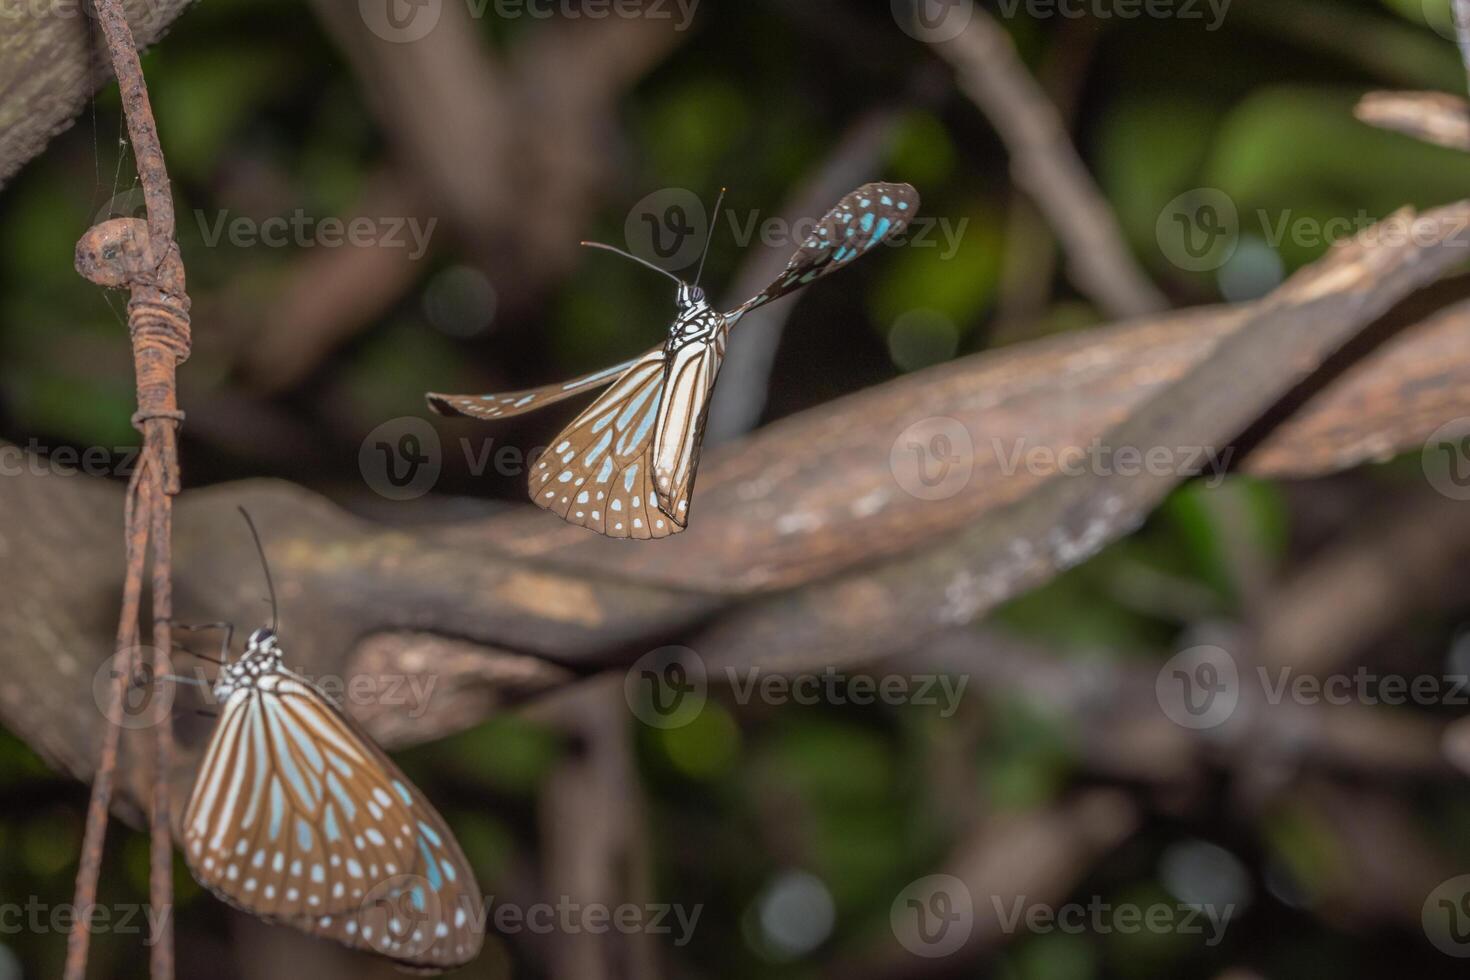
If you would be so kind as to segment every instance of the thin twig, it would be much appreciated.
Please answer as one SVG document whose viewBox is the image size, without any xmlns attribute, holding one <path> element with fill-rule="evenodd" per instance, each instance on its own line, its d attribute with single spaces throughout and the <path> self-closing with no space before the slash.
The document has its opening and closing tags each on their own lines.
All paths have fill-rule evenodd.
<svg viewBox="0 0 1470 980">
<path fill-rule="evenodd" d="M 150 904 L 154 910 L 169 910 L 172 900 L 173 851 L 170 821 L 170 776 L 174 751 L 171 718 L 165 714 L 156 723 L 150 834 Z M 171 583 L 172 495 L 158 492 L 152 502 L 151 526 L 153 571 L 152 590 L 153 642 L 157 679 L 173 675 L 171 660 L 172 640 L 171 636 L 172 598 Z M 155 979 L 173 976 L 173 915 L 156 915 L 157 931 L 151 938 L 151 974 Z"/>
<path fill-rule="evenodd" d="M 1463 97 L 1441 92 L 1398 92 L 1378 91 L 1365 94 L 1354 109 L 1355 116 L 1364 123 L 1410 136 L 1434 144 L 1470 153 L 1470 104 Z"/>
<path fill-rule="evenodd" d="M 1455 23 L 1457 39 L 1463 62 L 1468 76 L 1470 76 L 1470 0 L 1452 0 L 1452 10 Z"/>
<path fill-rule="evenodd" d="M 124 504 L 126 535 L 125 550 L 128 573 L 125 578 L 115 649 L 114 681 L 110 695 L 111 710 L 107 715 L 97 769 L 93 780 L 74 895 L 74 908 L 90 909 L 95 902 L 122 728 L 118 714 L 122 709 L 127 688 L 136 673 L 137 635 L 136 631 L 142 590 L 142 556 L 146 543 L 143 526 L 134 518 L 148 490 L 143 478 L 144 468 L 140 466 L 133 475 Z M 75 916 L 69 937 L 64 976 L 70 980 L 84 978 L 90 933 L 91 915 Z"/>
<path fill-rule="evenodd" d="M 111 695 L 111 707 L 92 792 L 76 886 L 76 908 L 90 908 L 95 900 L 121 734 L 119 711 L 138 662 L 142 585 L 151 537 L 154 664 L 159 678 L 171 673 L 171 497 L 179 491 L 177 429 L 183 417 L 177 406 L 176 368 L 188 355 L 190 338 L 183 265 L 174 238 L 174 212 L 166 166 L 133 36 L 119 0 L 93 0 L 119 87 L 147 208 L 148 220 L 114 219 L 89 229 L 77 245 L 76 263 L 79 273 L 100 286 L 130 288 L 129 327 L 134 356 L 138 405 L 133 421 L 144 437 L 141 462 L 132 479 L 125 513 L 126 569 L 123 600 L 116 645 L 121 657 Z M 158 931 L 150 937 L 150 976 L 157 980 L 173 977 L 172 917 L 164 913 L 172 906 L 172 846 L 169 815 L 169 778 L 173 751 L 171 721 L 166 712 L 152 724 L 155 739 L 152 776 L 150 898 Z M 91 916 L 80 915 L 69 933 L 65 975 L 69 980 L 85 977 Z"/>
<path fill-rule="evenodd" d="M 1072 144 L 1057 110 L 1021 61 L 1004 29 L 986 12 L 976 7 L 966 30 L 953 40 L 934 43 L 935 50 L 956 68 L 961 88 L 991 121 L 1012 155 L 1012 178 L 1034 198 L 1058 236 L 1070 259 L 1069 273 L 1077 286 L 1111 317 L 1123 318 L 1166 309 L 1169 303 L 1132 259 L 1119 224 Z"/>
</svg>

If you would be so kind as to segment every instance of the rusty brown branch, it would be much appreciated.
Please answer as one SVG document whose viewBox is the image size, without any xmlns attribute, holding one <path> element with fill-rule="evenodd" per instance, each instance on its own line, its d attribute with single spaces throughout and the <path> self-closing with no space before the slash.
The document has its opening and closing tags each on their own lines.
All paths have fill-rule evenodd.
<svg viewBox="0 0 1470 980">
<path fill-rule="evenodd" d="M 143 554 L 146 547 L 146 526 L 135 517 L 140 509 L 146 510 L 149 487 L 141 480 L 141 467 L 130 483 L 124 503 L 124 525 L 129 531 L 125 540 L 126 574 L 113 654 L 113 681 L 110 691 L 110 703 L 114 712 L 120 711 L 127 688 L 137 674 L 137 626 L 141 601 Z M 122 729 L 119 716 L 111 714 L 102 727 L 102 743 L 94 772 L 74 896 L 75 908 L 91 908 L 95 902 Z M 90 916 L 79 917 L 68 936 L 65 977 L 84 978 L 90 933 Z"/>
<path fill-rule="evenodd" d="M 174 213 L 170 185 L 135 41 L 119 0 L 93 0 L 118 82 L 147 208 L 148 219 L 114 219 L 88 230 L 77 245 L 76 266 L 80 275 L 105 288 L 127 287 L 130 291 L 128 322 L 135 364 L 138 410 L 132 420 L 143 436 L 143 450 L 125 509 L 126 570 L 123 607 L 115 646 L 121 653 L 111 694 L 112 712 L 121 711 L 124 694 L 142 663 L 139 651 L 142 582 L 151 544 L 153 665 L 159 679 L 170 674 L 171 562 L 171 497 L 179 492 L 177 431 L 183 417 L 177 405 L 176 368 L 189 355 L 189 307 L 182 260 L 174 239 Z M 154 738 L 150 803 L 150 905 L 157 911 L 172 907 L 172 844 L 170 804 L 173 751 L 171 724 L 152 725 Z M 90 908 L 95 900 L 122 720 L 110 715 L 92 791 L 77 881 L 75 908 Z M 174 972 L 171 915 L 159 915 L 157 930 L 150 938 L 150 975 L 156 980 L 170 980 Z M 78 916 L 69 935 L 65 974 L 69 980 L 84 980 L 92 917 Z"/>
</svg>

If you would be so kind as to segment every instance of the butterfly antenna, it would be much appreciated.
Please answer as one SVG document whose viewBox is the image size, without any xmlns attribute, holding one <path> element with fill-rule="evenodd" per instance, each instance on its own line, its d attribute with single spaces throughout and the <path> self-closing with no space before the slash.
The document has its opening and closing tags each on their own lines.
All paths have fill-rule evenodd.
<svg viewBox="0 0 1470 980">
<path fill-rule="evenodd" d="M 694 285 L 699 285 L 712 242 L 722 203 L 728 188 L 722 187 L 712 214 L 709 231 L 698 269 Z"/>
<path fill-rule="evenodd" d="M 276 594 L 260 535 L 253 520 L 244 507 L 240 505 L 239 510 L 248 525 L 259 555 L 269 593 L 270 603 L 272 607 L 271 630 L 276 631 L 278 624 L 278 608 Z"/>
<path fill-rule="evenodd" d="M 655 264 L 621 249 L 602 243 L 582 241 L 581 246 L 607 251 L 629 259 L 670 278 L 680 285 L 684 285 L 683 280 L 671 272 Z"/>
</svg>

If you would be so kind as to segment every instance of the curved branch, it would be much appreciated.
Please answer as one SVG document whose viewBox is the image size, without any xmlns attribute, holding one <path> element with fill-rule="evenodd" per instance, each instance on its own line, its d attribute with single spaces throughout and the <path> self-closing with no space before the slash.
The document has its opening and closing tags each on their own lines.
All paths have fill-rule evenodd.
<svg viewBox="0 0 1470 980">
<path fill-rule="evenodd" d="M 582 676 L 630 662 L 651 647 L 685 637 L 711 663 L 806 668 L 908 650 L 935 628 L 980 616 L 993 598 L 1030 587 L 1137 522 L 1182 476 L 1048 478 L 1043 470 L 1003 472 L 988 444 L 991 437 L 1057 452 L 1114 431 L 1142 445 L 1232 445 L 1239 428 L 1269 418 L 1238 464 L 1248 472 L 1310 477 L 1415 448 L 1445 419 L 1470 414 L 1470 301 L 1431 296 L 1403 306 L 1377 326 L 1390 335 L 1300 387 L 1331 350 L 1460 254 L 1453 222 L 1470 214 L 1470 204 L 1419 219 L 1420 245 L 1347 245 L 1257 307 L 1204 309 L 982 355 L 905 378 L 794 417 L 713 454 L 700 485 L 700 510 L 686 535 L 633 549 L 566 527 L 533 508 L 452 528 L 391 529 L 370 525 L 289 484 L 261 480 L 185 493 L 178 502 L 174 537 L 179 619 L 255 624 L 265 613 L 250 544 L 233 511 L 246 503 L 264 530 L 282 601 L 283 631 L 294 664 L 319 677 L 434 675 L 444 699 L 409 724 L 376 701 L 347 708 L 399 745 L 442 734 L 526 697 L 571 686 Z M 118 488 L 75 475 L 23 473 L 0 481 L 0 538 L 15 575 L 0 623 L 0 640 L 19 666 L 0 683 L 0 717 L 54 764 L 86 779 L 101 724 L 90 681 L 110 649 L 106 611 L 116 605 L 123 574 L 115 524 Z M 952 417 L 976 433 L 975 478 L 948 500 L 919 500 L 902 491 L 889 464 L 894 436 L 928 415 Z M 179 689 L 176 791 L 183 794 L 210 722 L 184 710 L 194 693 Z M 1028 563 L 987 579 L 1030 528 L 1051 544 Z M 1119 500 L 1103 531 L 1078 535 L 1076 523 L 1108 500 Z M 136 806 L 138 768 L 126 758 L 119 777 L 120 807 Z M 1295 385 L 1303 398 L 1286 406 L 1280 396 Z"/>
<path fill-rule="evenodd" d="M 52 137 L 68 128 L 95 91 L 112 77 L 111 65 L 99 40 L 90 2 L 79 0 L 75 4 L 16 5 L 6 11 L 4 32 L 0 32 L 0 91 L 6 94 L 0 109 L 0 187 L 25 163 L 41 152 Z M 139 49 L 157 41 L 192 0 L 125 0 L 123 6 Z"/>
</svg>

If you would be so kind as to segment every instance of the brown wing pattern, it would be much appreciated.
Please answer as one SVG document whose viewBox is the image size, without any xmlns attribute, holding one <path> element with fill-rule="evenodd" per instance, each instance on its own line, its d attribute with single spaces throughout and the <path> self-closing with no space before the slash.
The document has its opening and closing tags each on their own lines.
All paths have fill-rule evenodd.
<svg viewBox="0 0 1470 980">
<path fill-rule="evenodd" d="M 912 186 L 902 183 L 870 183 L 850 193 L 825 215 L 795 254 L 782 274 L 764 291 L 730 314 L 737 316 L 790 293 L 823 276 L 844 267 L 860 256 L 903 232 L 919 209 L 919 195 Z"/>
<path fill-rule="evenodd" d="M 588 374 L 566 382 L 550 384 L 520 391 L 481 395 L 454 395 L 430 393 L 426 396 L 429 406 L 437 413 L 448 416 L 464 416 L 485 419 L 502 419 L 521 415 L 611 383 L 655 351 L 650 351 L 638 357 L 606 369 Z"/>
<path fill-rule="evenodd" d="M 483 938 L 478 886 L 460 848 L 441 817 L 385 754 L 306 679 L 282 670 L 234 693 L 226 704 L 205 755 L 184 816 L 184 849 L 191 870 L 201 883 L 236 907 L 418 967 L 439 969 L 465 962 L 477 953 Z"/>
<path fill-rule="evenodd" d="M 651 448 L 661 400 L 664 377 L 664 354 L 661 348 L 645 355 L 558 436 L 532 468 L 528 491 L 532 501 L 569 522 L 615 538 L 651 539 L 664 537 L 683 529 L 658 509 L 651 470 Z"/>
</svg>

